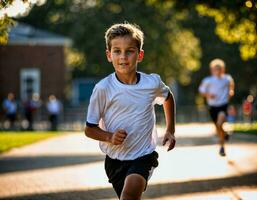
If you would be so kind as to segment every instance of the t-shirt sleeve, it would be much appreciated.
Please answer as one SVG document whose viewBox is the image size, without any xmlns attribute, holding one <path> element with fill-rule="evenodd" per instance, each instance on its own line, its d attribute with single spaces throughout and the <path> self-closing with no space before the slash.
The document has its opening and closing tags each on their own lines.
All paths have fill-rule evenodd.
<svg viewBox="0 0 257 200">
<path fill-rule="evenodd" d="M 230 84 L 234 84 L 234 80 L 230 74 L 227 74 L 227 78 Z"/>
<path fill-rule="evenodd" d="M 93 125 L 91 124 L 98 125 L 99 123 L 99 122 L 103 115 L 106 102 L 106 93 L 104 88 L 100 88 L 96 86 L 95 87 L 90 98 L 89 106 L 88 106 L 86 124 L 88 124 Z"/>
<path fill-rule="evenodd" d="M 166 85 L 165 84 L 161 79 L 159 75 L 155 75 L 157 82 L 158 86 L 157 84 L 156 94 L 155 103 L 160 104 L 158 105 L 162 105 L 169 95 L 170 92 L 171 94 L 170 88 Z"/>
<path fill-rule="evenodd" d="M 208 92 L 208 86 L 209 84 L 207 78 L 203 79 L 198 89 L 198 90 L 200 93 L 204 93 Z"/>
</svg>

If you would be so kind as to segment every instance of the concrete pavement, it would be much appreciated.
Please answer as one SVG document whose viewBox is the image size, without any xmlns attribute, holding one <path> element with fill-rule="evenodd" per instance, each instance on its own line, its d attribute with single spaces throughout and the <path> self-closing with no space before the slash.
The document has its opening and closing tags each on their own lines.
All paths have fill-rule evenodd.
<svg viewBox="0 0 257 200">
<path fill-rule="evenodd" d="M 216 144 L 216 138 L 213 134 L 213 130 L 211 124 L 191 124 L 177 127 L 177 147 L 171 152 L 166 152 L 166 147 L 158 146 L 157 150 L 160 156 L 159 160 L 160 164 L 154 173 L 149 183 L 149 186 L 144 195 L 144 199 L 156 199 L 164 200 L 173 199 L 177 200 L 224 199 L 237 200 L 241 199 L 248 200 L 257 200 L 257 137 L 244 135 L 233 135 L 230 142 L 227 146 L 227 157 L 223 158 L 218 155 L 218 147 Z M 100 151 L 98 147 L 98 142 L 85 138 L 83 133 L 71 133 L 20 148 L 14 149 L 4 154 L 0 154 L 0 199 L 12 199 L 16 200 L 25 199 L 60 200 L 71 199 L 75 200 L 79 199 L 83 200 L 104 199 L 108 200 L 117 199 L 105 175 L 103 164 L 104 156 Z M 163 130 L 159 127 L 160 141 Z"/>
</svg>

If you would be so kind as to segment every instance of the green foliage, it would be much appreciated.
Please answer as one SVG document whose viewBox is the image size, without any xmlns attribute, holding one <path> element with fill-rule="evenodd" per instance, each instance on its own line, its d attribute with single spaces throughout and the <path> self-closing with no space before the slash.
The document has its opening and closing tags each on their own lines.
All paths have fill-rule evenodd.
<svg viewBox="0 0 257 200">
<path fill-rule="evenodd" d="M 14 26 L 14 21 L 9 17 L 8 16 L 8 15 L 3 13 L 3 16 L 0 15 L 0 45 L 3 45 L 7 44 L 8 38 L 8 28 L 12 26 L 13 24 Z M 0 2 L 0 7 L 1 11 L 12 3 L 13 0 L 5 0 Z"/>
<path fill-rule="evenodd" d="M 4 0 L 0 2 L 0 9 L 4 8 L 10 5 L 13 1 L 14 0 Z"/>
<path fill-rule="evenodd" d="M 56 136 L 60 134 L 52 132 L 0 132 L 0 152 L 3 152 L 11 149 L 15 147 L 18 147 L 33 143 L 41 140 L 46 139 L 51 137 Z"/>
<path fill-rule="evenodd" d="M 0 18 L 0 45 L 4 45 L 7 44 L 8 38 L 8 28 L 13 25 L 14 25 L 14 21 L 10 18 L 6 16 L 2 18 Z"/>
<path fill-rule="evenodd" d="M 249 123 L 237 123 L 233 125 L 233 128 L 234 132 L 239 133 L 243 133 L 252 134 L 256 136 L 257 134 L 257 124 L 256 122 L 251 124 Z"/>
<path fill-rule="evenodd" d="M 195 8 L 200 15 L 210 17 L 214 19 L 216 24 L 215 33 L 225 42 L 230 43 L 235 43 L 239 44 L 239 49 L 242 60 L 247 60 L 252 59 L 257 57 L 257 33 L 256 29 L 257 25 L 257 2 L 251 0 L 241 1 L 243 0 L 227 1 L 223 0 L 219 1 L 212 0 L 208 1 L 198 0 L 193 0 L 189 2 L 182 0 L 176 0 L 176 8 L 184 10 Z"/>
<path fill-rule="evenodd" d="M 256 22 L 246 18 L 237 19 L 236 14 L 226 9 L 218 9 L 210 8 L 205 5 L 197 5 L 196 8 L 199 13 L 204 16 L 208 16 L 214 18 L 217 25 L 215 31 L 218 36 L 224 41 L 228 43 L 240 43 L 240 53 L 243 60 L 248 60 L 256 57 L 257 53 L 257 41 Z"/>
<path fill-rule="evenodd" d="M 75 0 L 71 1 L 61 0 L 48 1 L 43 7 L 33 9 L 31 13 L 24 21 L 39 27 L 47 29 L 64 34 L 72 38 L 74 42 L 74 48 L 84 55 L 84 60 L 79 63 L 77 68 L 73 70 L 74 77 L 87 76 L 104 76 L 113 71 L 111 64 L 107 62 L 105 55 L 105 47 L 104 34 L 107 28 L 114 23 L 126 22 L 135 23 L 141 27 L 145 34 L 145 43 L 144 47 L 145 53 L 145 57 L 142 63 L 140 64 L 139 69 L 148 72 L 155 72 L 161 74 L 164 79 L 175 79 L 186 85 L 190 82 L 190 73 L 200 68 L 199 60 L 201 56 L 201 51 L 198 40 L 190 29 L 186 29 L 180 26 L 180 21 L 185 17 L 182 13 L 175 11 L 172 1 L 133 0 L 135 1 L 107 0 L 91 0 L 83 1 Z"/>
<path fill-rule="evenodd" d="M 3 45 L 7 44 L 8 40 L 8 32 L 10 27 L 14 25 L 14 21 L 13 18 L 16 18 L 25 15 L 27 15 L 34 4 L 40 5 L 44 4 L 45 0 L 23 0 L 19 1 L 9 0 L 3 0 L 1 1 L 0 2 L 0 45 Z"/>
</svg>

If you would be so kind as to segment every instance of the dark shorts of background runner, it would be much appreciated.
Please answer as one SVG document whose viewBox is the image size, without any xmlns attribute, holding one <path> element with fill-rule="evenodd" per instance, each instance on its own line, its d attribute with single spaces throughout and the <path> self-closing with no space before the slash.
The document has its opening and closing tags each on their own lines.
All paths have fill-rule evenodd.
<svg viewBox="0 0 257 200">
<path fill-rule="evenodd" d="M 212 119 L 213 122 L 216 123 L 218 118 L 218 114 L 221 112 L 224 112 L 227 117 L 227 112 L 228 104 L 223 104 L 225 105 L 217 106 L 210 106 L 209 109 L 210 115 Z"/>
<path fill-rule="evenodd" d="M 119 198 L 120 198 L 121 193 L 123 188 L 125 179 L 128 175 L 133 174 L 138 174 L 144 177 L 147 183 L 150 173 L 151 170 L 154 166 L 154 168 L 158 166 L 158 153 L 154 151 L 152 153 L 136 159 L 135 160 L 121 161 L 117 159 L 113 159 L 108 156 L 106 156 L 105 163 L 105 170 L 108 177 L 110 183 L 112 183 L 114 189 Z"/>
</svg>

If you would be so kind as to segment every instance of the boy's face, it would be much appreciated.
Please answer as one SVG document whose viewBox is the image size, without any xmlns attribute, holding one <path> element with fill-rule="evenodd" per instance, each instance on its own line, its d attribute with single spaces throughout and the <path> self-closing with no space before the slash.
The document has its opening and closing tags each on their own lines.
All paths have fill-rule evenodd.
<svg viewBox="0 0 257 200">
<path fill-rule="evenodd" d="M 210 71 L 211 69 L 211 74 L 214 76 L 220 77 L 223 73 L 222 67 L 221 67 L 217 65 L 212 67 L 211 67 Z"/>
<path fill-rule="evenodd" d="M 112 38 L 111 45 L 111 49 L 106 51 L 107 58 L 109 62 L 112 62 L 116 72 L 120 74 L 131 74 L 137 70 L 137 63 L 142 61 L 144 53 L 143 49 L 139 51 L 135 40 L 129 36 L 121 36 L 113 39 Z"/>
</svg>

